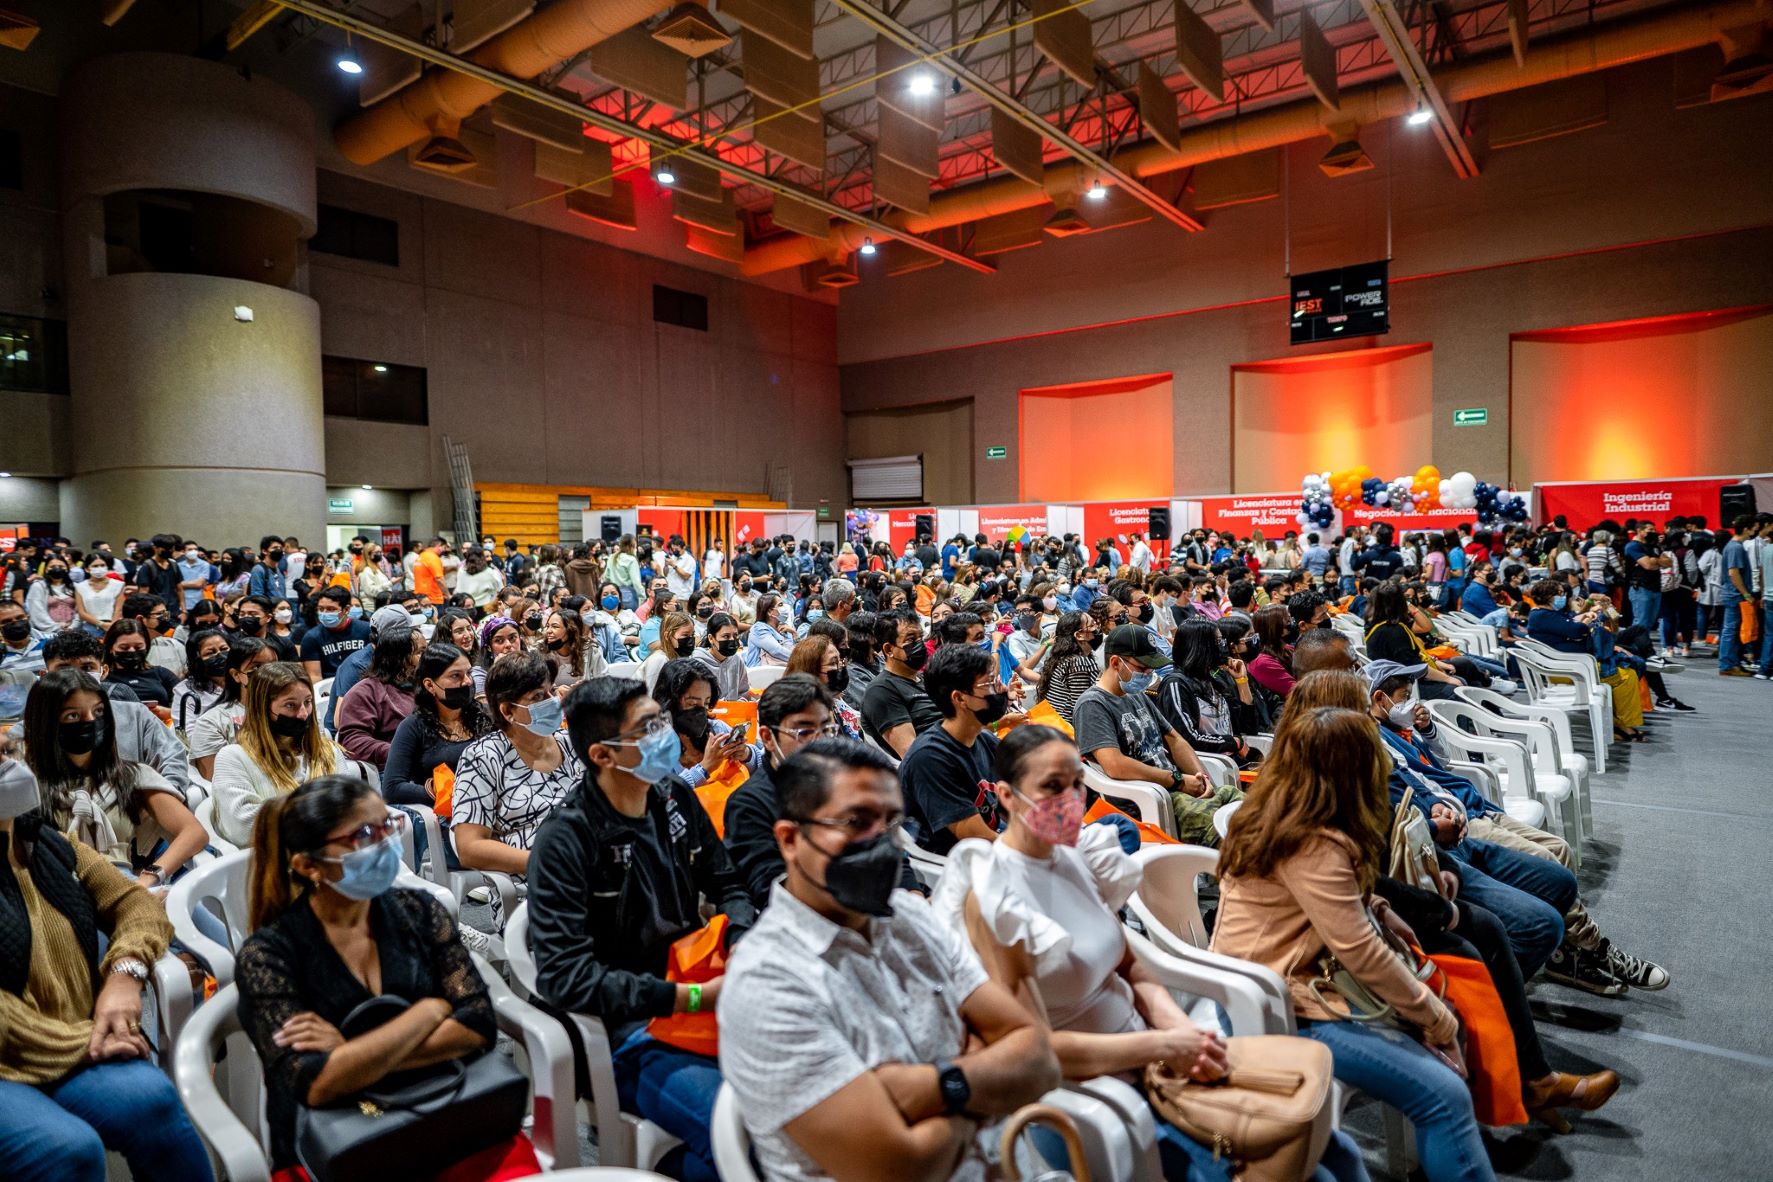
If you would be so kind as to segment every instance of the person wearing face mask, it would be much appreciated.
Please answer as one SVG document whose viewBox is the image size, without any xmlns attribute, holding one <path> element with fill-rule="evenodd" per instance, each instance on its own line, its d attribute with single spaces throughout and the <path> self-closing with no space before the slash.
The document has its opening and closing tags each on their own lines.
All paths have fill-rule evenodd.
<svg viewBox="0 0 1773 1182">
<path fill-rule="evenodd" d="M 792 651 L 793 638 L 783 619 L 786 609 L 781 597 L 773 592 L 759 596 L 756 608 L 756 620 L 749 633 L 745 655 L 747 666 L 785 665 Z"/>
<path fill-rule="evenodd" d="M 521 880 L 530 869 L 532 848 L 544 820 L 571 795 L 583 776 L 584 767 L 561 728 L 561 700 L 554 690 L 551 668 L 540 655 L 518 652 L 499 659 L 489 671 L 486 684 L 487 709 L 494 728 L 462 751 L 457 764 L 452 811 L 456 851 L 463 868 L 504 872 Z M 499 901 L 494 896 L 495 922 L 503 923 Z"/>
<path fill-rule="evenodd" d="M 742 764 L 750 771 L 762 766 L 764 753 L 761 743 L 749 743 L 725 722 L 709 716 L 716 699 L 714 683 L 703 662 L 679 658 L 666 663 L 651 694 L 670 717 L 679 741 L 680 754 L 676 774 L 693 788 L 698 788 L 720 773 L 728 762 Z"/>
<path fill-rule="evenodd" d="M 229 640 L 220 630 L 199 630 L 186 641 L 188 676 L 174 688 L 172 706 L 174 728 L 183 735 L 192 724 L 220 700 L 226 683 L 229 649 Z"/>
<path fill-rule="evenodd" d="M 66 560 L 58 556 L 52 558 L 44 565 L 42 577 L 31 584 L 25 596 L 25 605 L 34 631 L 41 636 L 47 636 L 78 625 L 77 601 Z"/>
<path fill-rule="evenodd" d="M 493 1047 L 497 1034 L 491 1002 L 453 918 L 429 891 L 396 887 L 405 817 L 385 804 L 372 787 L 345 775 L 318 779 L 265 807 L 253 835 L 255 873 L 248 902 L 254 933 L 240 949 L 236 975 L 240 1020 L 264 1067 L 272 1166 L 278 1179 L 302 1177 L 296 1165 L 296 1129 L 300 1108 L 336 1105 L 396 1073 L 477 1056 Z M 466 1180 L 492 1177 L 495 1161 L 539 1170 L 533 1150 L 515 1129 L 450 1172 Z M 342 1031 L 355 1007 L 374 996 L 387 996 L 404 1006 L 382 1025 L 347 1038 Z"/>
<path fill-rule="evenodd" d="M 1008 698 L 991 654 L 970 645 L 945 645 L 931 658 L 922 678 L 925 692 L 942 715 L 940 723 L 921 732 L 907 750 L 900 770 L 908 814 L 918 844 L 942 856 L 965 838 L 995 839 L 1004 819 L 996 794 L 986 786 L 993 782 L 992 767 L 999 740 L 986 729 L 1000 720 L 1008 710 Z"/>
<path fill-rule="evenodd" d="M 0 749 L 0 1025 L 8 1034 L 0 1045 L 0 1161 L 12 1182 L 100 1182 L 107 1177 L 106 1149 L 122 1153 L 132 1176 L 145 1182 L 206 1182 L 213 1178 L 209 1158 L 168 1076 L 151 1062 L 152 1050 L 141 1032 L 143 991 L 152 965 L 166 953 L 173 935 L 163 910 L 150 894 L 88 845 L 63 837 L 42 807 L 37 780 L 26 765 Z"/>
<path fill-rule="evenodd" d="M 1643 727 L 1643 710 L 1638 672 L 1624 661 L 1613 645 L 1610 631 L 1602 623 L 1605 599 L 1574 617 L 1570 614 L 1568 598 L 1557 583 L 1547 578 L 1532 585 L 1525 595 L 1531 606 L 1527 621 L 1528 637 L 1563 652 L 1594 656 L 1601 680 L 1610 686 L 1615 740 L 1646 743 L 1650 737 Z"/>
<path fill-rule="evenodd" d="M 415 628 L 390 627 L 377 634 L 369 667 L 342 697 L 336 715 L 338 741 L 351 757 L 380 769 L 385 765 L 394 732 L 413 709 L 414 675 L 425 640 Z"/>
<path fill-rule="evenodd" d="M 182 611 L 184 606 L 181 589 L 182 574 L 173 556 L 183 548 L 182 540 L 177 535 L 163 534 L 151 538 L 151 555 L 136 567 L 128 585 L 160 600 L 168 611 Z"/>
<path fill-rule="evenodd" d="M 34 635 L 29 619 L 22 604 L 10 599 L 0 599 L 0 719 L 16 718 L 22 715 L 25 696 L 44 669 L 45 640 Z"/>
<path fill-rule="evenodd" d="M 219 572 L 210 562 L 195 542 L 185 542 L 177 562 L 179 599 L 178 608 L 179 612 L 187 612 L 203 599 L 204 590 L 213 584 L 219 576 Z M 89 563 L 95 565 L 104 561 L 99 555 L 89 556 Z M 90 564 L 87 577 L 92 577 Z"/>
<path fill-rule="evenodd" d="M 881 611 L 876 617 L 875 639 L 883 660 L 880 672 L 873 678 L 863 698 L 861 712 L 866 738 L 901 759 L 918 736 L 941 723 L 943 714 L 924 691 L 920 681 L 921 672 L 930 656 L 919 620 L 910 610 Z"/>
<path fill-rule="evenodd" d="M 1104 669 L 1098 681 L 1078 698 L 1073 717 L 1079 751 L 1113 779 L 1152 782 L 1169 791 L 1183 842 L 1212 846 L 1219 840 L 1212 824 L 1212 813 L 1243 794 L 1234 786 L 1215 789 L 1189 745 L 1160 712 L 1148 692 L 1156 682 L 1155 670 L 1169 666 L 1170 657 L 1158 651 L 1147 628 L 1127 623 L 1112 630 L 1104 643 Z"/>
<path fill-rule="evenodd" d="M 147 625 L 136 619 L 122 619 L 115 622 L 107 632 L 103 642 L 104 661 L 107 667 L 106 682 L 125 686 L 144 704 L 169 717 L 173 692 L 180 679 L 166 668 L 150 665 L 148 660 L 151 636 Z"/>
<path fill-rule="evenodd" d="M 1227 755 L 1245 767 L 1260 761 L 1260 752 L 1248 746 L 1238 732 L 1235 705 L 1250 707 L 1253 701 L 1248 672 L 1242 660 L 1229 655 L 1227 644 L 1217 624 L 1203 619 L 1186 619 L 1176 634 L 1176 662 L 1171 673 L 1158 687 L 1157 703 L 1162 716 L 1193 750 Z M 1223 668 L 1230 678 L 1237 698 L 1229 697 L 1225 688 L 1214 675 Z"/>
<path fill-rule="evenodd" d="M 600 1017 L 609 1032 L 621 1109 L 658 1124 L 685 1143 L 680 1157 L 662 1163 L 674 1176 L 693 1182 L 716 1182 L 710 1136 L 714 1101 L 721 1082 L 717 1061 L 652 1039 L 645 1024 L 651 1018 L 720 1008 L 722 979 L 690 986 L 665 979 L 671 943 L 705 926 L 701 900 L 728 918 L 728 942 L 740 940 L 756 920 L 756 910 L 695 792 L 674 771 L 679 764 L 679 740 L 669 716 L 637 680 L 607 677 L 581 683 L 568 693 L 564 704 L 571 752 L 585 768 L 570 795 L 541 826 L 530 862 L 530 944 L 536 959 L 538 993 L 558 1009 Z"/>
<path fill-rule="evenodd" d="M 87 577 L 75 587 L 75 606 L 77 615 L 89 634 L 101 636 L 115 618 L 118 603 L 125 590 L 124 582 L 110 576 L 110 566 L 101 557 L 93 556 L 88 559 L 86 567 Z"/>
<path fill-rule="evenodd" d="M 247 679 L 242 718 L 235 741 L 215 754 L 212 779 L 217 837 L 242 848 L 251 843 L 254 821 L 266 801 L 291 793 L 306 780 L 335 773 L 364 774 L 337 744 L 321 732 L 315 713 L 313 691 L 301 667 L 289 662 L 272 662 L 256 668 Z"/>
<path fill-rule="evenodd" d="M 836 626 L 820 622 L 815 627 L 832 630 L 810 635 L 796 645 L 788 665 L 788 672 L 811 676 L 823 686 L 832 699 L 832 710 L 841 734 L 852 739 L 861 740 L 863 733 L 860 712 L 841 697 L 850 685 L 850 665 L 832 634 L 839 631 Z M 847 631 L 841 633 L 847 639 Z"/>
<path fill-rule="evenodd" d="M 286 602 L 289 598 L 288 582 L 284 564 L 285 549 L 282 539 L 270 534 L 261 540 L 259 550 L 259 562 L 252 568 L 248 582 L 248 595 L 264 597 L 275 602 Z"/>
<path fill-rule="evenodd" d="M 274 624 L 274 614 L 280 606 L 287 606 L 280 601 L 261 596 L 247 596 L 233 603 L 233 630 L 240 635 L 262 640 L 277 653 L 279 660 L 296 661 L 300 659 L 299 648 L 290 637 L 279 635 Z"/>
<path fill-rule="evenodd" d="M 733 615 L 718 610 L 707 618 L 705 635 L 692 651 L 691 657 L 706 667 L 705 671 L 716 679 L 717 693 L 720 700 L 742 700 L 749 696 L 749 679 L 741 650 L 739 626 Z"/>
<path fill-rule="evenodd" d="M 453 645 L 432 643 L 422 651 L 416 673 L 413 711 L 397 726 L 382 779 L 383 797 L 393 803 L 431 805 L 435 799 L 434 776 L 444 766 L 453 774 L 470 743 L 494 730 L 492 717 L 475 699 L 468 657 Z"/>
<path fill-rule="evenodd" d="M 776 769 L 779 810 L 774 832 L 787 869 L 756 929 L 733 955 L 722 1000 L 721 1062 L 766 1177 L 782 1179 L 870 1177 L 890 1162 L 894 1177 L 979 1181 L 987 1176 L 986 1154 L 996 1149 L 998 1120 L 1056 1085 L 1059 1070 L 1045 1034 L 1004 988 L 990 981 L 959 934 L 917 896 L 896 890 L 901 861 L 892 836 L 904 816 L 901 795 L 886 757 L 859 744 L 833 737 L 810 743 Z"/>
</svg>

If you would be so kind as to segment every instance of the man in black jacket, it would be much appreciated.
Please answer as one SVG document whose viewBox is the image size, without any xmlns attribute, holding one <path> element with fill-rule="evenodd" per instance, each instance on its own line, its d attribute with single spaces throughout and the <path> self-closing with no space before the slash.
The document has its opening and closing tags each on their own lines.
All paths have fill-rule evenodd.
<svg viewBox="0 0 1773 1182">
<path fill-rule="evenodd" d="M 759 699 L 757 721 L 760 740 L 766 752 L 765 766 L 752 772 L 745 783 L 729 797 L 725 813 L 725 842 L 753 903 L 760 910 L 767 905 L 772 886 L 786 870 L 774 832 L 779 806 L 770 772 L 807 743 L 838 733 L 828 692 L 818 681 L 806 674 L 788 674 L 766 689 Z"/>
<path fill-rule="evenodd" d="M 647 1033 L 649 1019 L 714 1009 L 722 980 L 682 985 L 665 979 L 671 943 L 703 926 L 698 906 L 704 898 L 729 918 L 729 942 L 750 929 L 758 914 L 694 790 L 677 777 L 678 741 L 669 719 L 639 681 L 600 677 L 578 683 L 564 701 L 571 744 L 588 769 L 579 790 L 544 823 L 531 850 L 528 880 L 531 947 L 537 962 L 539 992 L 555 1008 L 599 1017 L 609 1031 L 621 1108 L 656 1123 L 686 1143 L 675 1175 L 689 1180 L 716 1179 L 709 1133 L 720 1076 L 716 1059 L 661 1043 Z"/>
</svg>

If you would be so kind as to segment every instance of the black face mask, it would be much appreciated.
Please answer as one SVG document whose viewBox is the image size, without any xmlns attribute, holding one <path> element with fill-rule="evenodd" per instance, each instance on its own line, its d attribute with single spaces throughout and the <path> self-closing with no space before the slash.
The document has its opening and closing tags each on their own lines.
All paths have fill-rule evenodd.
<svg viewBox="0 0 1773 1182">
<path fill-rule="evenodd" d="M 299 738 L 308 732 L 310 719 L 289 715 L 273 715 L 269 721 L 269 728 L 274 735 L 280 738 Z"/>
<path fill-rule="evenodd" d="M 710 605 L 703 605 L 697 609 L 696 614 L 699 619 L 706 620 L 710 618 L 714 613 L 714 608 Z"/>
<path fill-rule="evenodd" d="M 444 706 L 452 710 L 461 711 L 469 708 L 473 702 L 473 685 L 461 685 L 447 688 L 437 699 Z"/>
<path fill-rule="evenodd" d="M 228 654 L 224 652 L 203 660 L 202 666 L 205 673 L 212 677 L 219 678 L 225 674 L 228 664 Z"/>
<path fill-rule="evenodd" d="M 263 617 L 237 617 L 237 628 L 243 634 L 249 636 L 257 636 L 263 631 L 265 623 Z"/>
<path fill-rule="evenodd" d="M 543 617 L 539 614 L 530 614 L 524 618 L 524 626 L 529 630 L 533 632 L 539 632 L 543 623 Z"/>
<path fill-rule="evenodd" d="M 52 582 L 60 582 L 67 580 L 67 570 L 64 568 L 48 568 L 45 573 L 46 580 Z"/>
<path fill-rule="evenodd" d="M 1149 623 L 1153 617 L 1154 609 L 1152 603 L 1148 600 L 1131 609 L 1130 613 L 1134 621 L 1141 624 Z"/>
<path fill-rule="evenodd" d="M 846 665 L 840 667 L 825 674 L 825 682 L 829 691 L 834 694 L 840 694 L 849 686 L 849 670 Z"/>
<path fill-rule="evenodd" d="M 104 727 L 102 718 L 85 721 L 61 723 L 58 726 L 58 741 L 63 751 L 70 754 L 81 755 L 93 752 L 103 739 Z"/>
<path fill-rule="evenodd" d="M 673 719 L 674 729 L 698 749 L 704 748 L 711 729 L 711 724 L 707 710 L 703 708 L 673 710 Z"/>
<path fill-rule="evenodd" d="M 849 910 L 881 918 L 891 917 L 890 896 L 899 883 L 902 855 L 887 833 L 883 833 L 866 841 L 849 844 L 829 861 L 823 886 L 837 903 Z"/>
<path fill-rule="evenodd" d="M 740 644 L 737 638 L 715 642 L 715 649 L 722 658 L 730 658 L 738 652 Z"/>
<path fill-rule="evenodd" d="M 982 708 L 974 710 L 975 717 L 983 726 L 989 726 L 1000 720 L 1008 710 L 1008 692 L 1001 691 L 983 696 L 985 704 Z"/>
<path fill-rule="evenodd" d="M 901 658 L 906 665 L 915 671 L 923 668 L 927 661 L 929 655 L 927 647 L 922 642 L 914 642 L 908 647 L 903 649 Z"/>
<path fill-rule="evenodd" d="M 1040 618 L 1036 613 L 1026 612 L 1016 616 L 1016 625 L 1021 631 L 1034 632 L 1039 626 Z"/>
<path fill-rule="evenodd" d="M 147 662 L 147 653 L 143 650 L 129 650 L 127 651 L 114 651 L 110 658 L 110 664 L 117 669 L 127 672 L 137 672 L 146 668 Z"/>
<path fill-rule="evenodd" d="M 22 617 L 0 625 L 0 636 L 11 642 L 17 642 L 27 639 L 31 633 L 31 627 L 28 618 Z"/>
</svg>

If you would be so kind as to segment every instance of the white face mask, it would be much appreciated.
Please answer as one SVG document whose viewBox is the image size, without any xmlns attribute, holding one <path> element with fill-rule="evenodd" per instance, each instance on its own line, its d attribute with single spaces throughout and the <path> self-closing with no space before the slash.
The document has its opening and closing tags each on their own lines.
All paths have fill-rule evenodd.
<svg viewBox="0 0 1773 1182">
<path fill-rule="evenodd" d="M 1413 725 L 1414 716 L 1417 700 L 1413 697 L 1395 700 L 1387 712 L 1388 719 L 1394 727 L 1401 729 L 1410 729 Z"/>
</svg>

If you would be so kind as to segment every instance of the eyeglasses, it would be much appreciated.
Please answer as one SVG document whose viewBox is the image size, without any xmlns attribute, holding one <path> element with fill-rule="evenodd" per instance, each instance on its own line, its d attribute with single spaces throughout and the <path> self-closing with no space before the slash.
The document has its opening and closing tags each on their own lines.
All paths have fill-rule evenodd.
<svg viewBox="0 0 1773 1182">
<path fill-rule="evenodd" d="M 324 843 L 328 845 L 338 844 L 347 845 L 354 850 L 360 850 L 399 836 L 405 833 L 408 822 L 405 813 L 391 810 L 382 821 L 367 823 L 343 834 L 328 836 Z"/>
<path fill-rule="evenodd" d="M 787 736 L 799 741 L 806 741 L 810 736 L 835 737 L 840 733 L 840 727 L 833 722 L 817 727 L 805 727 L 795 728 L 775 727 L 771 728 L 780 736 Z"/>
<path fill-rule="evenodd" d="M 627 735 L 627 741 L 631 741 L 649 738 L 669 729 L 672 725 L 669 716 L 662 712 L 648 719 L 640 728 L 637 734 Z M 620 745 L 624 742 L 624 737 L 619 735 L 605 743 Z"/>
<path fill-rule="evenodd" d="M 812 818 L 801 822 L 801 824 L 842 831 L 852 841 L 863 840 L 877 833 L 890 834 L 900 829 L 906 819 L 901 812 L 885 819 L 865 814 L 833 819 Z"/>
</svg>

